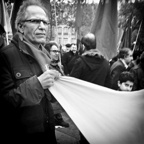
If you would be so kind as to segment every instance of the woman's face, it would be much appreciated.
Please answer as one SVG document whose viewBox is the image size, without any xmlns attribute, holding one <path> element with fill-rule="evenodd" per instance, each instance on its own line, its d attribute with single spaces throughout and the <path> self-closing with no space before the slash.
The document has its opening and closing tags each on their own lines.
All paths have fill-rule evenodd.
<svg viewBox="0 0 144 144">
<path fill-rule="evenodd" d="M 50 53 L 51 59 L 54 60 L 59 60 L 59 56 L 60 52 L 59 48 L 55 45 L 54 44 L 51 48 Z"/>
</svg>

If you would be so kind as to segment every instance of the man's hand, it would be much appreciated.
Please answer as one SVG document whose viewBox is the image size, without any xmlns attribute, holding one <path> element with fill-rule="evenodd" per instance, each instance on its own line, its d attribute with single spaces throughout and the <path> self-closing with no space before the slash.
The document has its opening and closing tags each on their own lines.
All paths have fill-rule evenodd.
<svg viewBox="0 0 144 144">
<path fill-rule="evenodd" d="M 41 84 L 43 88 L 44 89 L 50 88 L 49 87 L 54 85 L 54 80 L 59 78 L 59 72 L 58 72 L 55 70 L 48 70 L 46 71 L 38 77 L 38 79 Z"/>
</svg>

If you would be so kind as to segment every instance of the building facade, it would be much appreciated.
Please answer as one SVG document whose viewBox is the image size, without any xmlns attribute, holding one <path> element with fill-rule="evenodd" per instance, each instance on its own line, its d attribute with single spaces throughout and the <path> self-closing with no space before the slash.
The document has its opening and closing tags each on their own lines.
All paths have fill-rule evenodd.
<svg viewBox="0 0 144 144">
<path fill-rule="evenodd" d="M 70 43 L 71 44 L 72 43 L 76 43 L 77 38 L 76 33 L 74 28 L 71 28 L 66 25 L 58 25 L 57 27 L 57 31 L 55 28 L 55 32 L 56 36 L 55 39 L 61 46 L 65 46 L 65 44 Z"/>
</svg>

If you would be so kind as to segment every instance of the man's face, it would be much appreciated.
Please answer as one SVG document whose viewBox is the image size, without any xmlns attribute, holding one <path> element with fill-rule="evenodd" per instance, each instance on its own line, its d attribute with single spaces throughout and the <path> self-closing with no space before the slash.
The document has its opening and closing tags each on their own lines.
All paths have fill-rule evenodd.
<svg viewBox="0 0 144 144">
<path fill-rule="evenodd" d="M 35 45 L 39 45 L 41 42 L 43 45 L 46 41 L 47 34 L 48 30 L 48 19 L 46 14 L 44 10 L 41 8 L 37 6 L 29 6 L 26 11 L 27 15 L 26 21 L 24 22 L 22 27 L 22 31 L 26 39 L 30 42 Z"/>
<path fill-rule="evenodd" d="M 78 52 L 77 51 L 77 47 L 74 43 L 71 47 L 71 51 L 74 53 Z"/>
<path fill-rule="evenodd" d="M 54 60 L 59 60 L 59 56 L 60 52 L 59 48 L 55 45 L 54 44 L 51 48 L 50 53 L 51 59 Z"/>
<path fill-rule="evenodd" d="M 70 50 L 70 48 L 68 47 L 66 47 L 65 52 L 69 52 Z"/>
<path fill-rule="evenodd" d="M 132 91 L 132 90 L 134 83 L 130 81 L 128 81 L 120 83 L 120 81 L 118 81 L 118 86 L 121 92 L 122 91 Z"/>
<path fill-rule="evenodd" d="M 126 55 L 124 59 L 127 64 L 129 64 L 133 59 L 133 52 L 130 50 L 128 53 L 127 57 Z"/>
</svg>

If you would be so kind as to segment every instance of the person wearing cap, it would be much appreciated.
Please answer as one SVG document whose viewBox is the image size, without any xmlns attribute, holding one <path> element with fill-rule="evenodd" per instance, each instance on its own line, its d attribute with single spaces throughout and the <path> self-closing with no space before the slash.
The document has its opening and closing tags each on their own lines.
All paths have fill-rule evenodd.
<svg viewBox="0 0 144 144">
<path fill-rule="evenodd" d="M 78 57 L 77 46 L 75 43 L 72 43 L 70 49 L 70 51 L 66 53 L 64 53 L 64 55 L 62 57 L 62 64 L 64 67 L 64 73 L 67 75 L 69 75 L 74 65 L 76 60 L 77 60 Z"/>
<path fill-rule="evenodd" d="M 69 52 L 71 47 L 71 44 L 66 44 L 65 47 L 65 49 L 66 47 L 65 52 Z"/>
<path fill-rule="evenodd" d="M 130 71 L 134 73 L 135 79 L 135 83 L 133 91 L 134 90 L 139 90 L 144 89 L 144 51 L 140 56 L 140 60 L 139 64 L 134 66 Z"/>
</svg>

